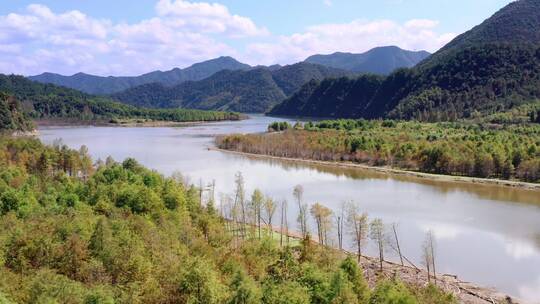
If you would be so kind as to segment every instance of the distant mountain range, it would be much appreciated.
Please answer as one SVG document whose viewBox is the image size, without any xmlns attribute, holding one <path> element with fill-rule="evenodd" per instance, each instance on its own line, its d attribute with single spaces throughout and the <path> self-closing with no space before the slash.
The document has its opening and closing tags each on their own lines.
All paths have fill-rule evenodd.
<svg viewBox="0 0 540 304">
<path fill-rule="evenodd" d="M 374 48 L 364 53 L 358 54 L 337 52 L 329 55 L 315 55 L 307 58 L 305 62 L 346 70 L 359 73 L 388 74 L 399 68 L 409 68 L 414 66 L 431 55 L 426 51 L 407 51 L 395 46 L 388 46 Z"/>
<path fill-rule="evenodd" d="M 330 77 L 338 77 L 351 76 L 355 75 L 351 72 L 303 62 L 287 66 L 259 67 L 246 70 L 223 70 L 205 79 L 198 81 L 189 81 L 169 87 L 157 83 L 153 83 L 135 87 L 112 95 L 113 99 L 129 104 L 138 106 L 164 108 L 175 108 L 179 107 L 201 109 L 226 110 L 244 112 L 263 112 L 267 111 L 300 88 L 304 84 L 312 79 L 319 80 Z"/>
<path fill-rule="evenodd" d="M 289 98 L 269 112 L 274 115 L 369 118 L 386 117 L 402 119 L 415 119 L 432 121 L 451 120 L 495 113 L 507 110 L 519 105 L 540 98 L 540 0 L 519 0 L 508 5 L 493 16 L 471 30 L 457 37 L 436 53 L 423 61 L 413 68 L 397 70 L 385 77 L 361 76 L 354 78 L 330 79 L 309 82 Z"/>
<path fill-rule="evenodd" d="M 139 86 L 149 84 L 160 84 L 165 87 L 171 87 L 189 81 L 197 81 L 205 79 L 218 72 L 226 70 L 235 71 L 245 71 L 251 69 L 265 68 L 272 72 L 279 70 L 283 67 L 279 65 L 251 67 L 230 57 L 221 57 L 195 64 L 185 69 L 176 68 L 169 71 L 156 71 L 138 76 L 126 77 L 117 77 L 111 76 L 105 77 L 79 73 L 69 76 L 65 76 L 52 73 L 45 73 L 27 78 L 37 82 L 53 84 L 79 90 L 88 94 L 103 95 L 115 94 Z M 330 55 L 317 55 L 309 57 L 305 62 L 357 73 L 370 73 L 385 74 L 389 73 L 397 68 L 413 66 L 429 55 L 426 51 L 416 52 L 408 51 L 395 47 L 379 47 L 362 54 L 337 53 Z M 286 96 L 290 95 L 290 88 L 298 89 L 298 82 L 290 84 L 280 83 L 280 87 L 283 88 Z M 300 79 L 306 75 L 301 73 Z"/>
<path fill-rule="evenodd" d="M 187 81 L 195 81 L 203 79 L 223 70 L 246 70 L 251 68 L 249 65 L 241 63 L 230 57 L 221 57 L 195 64 L 185 69 L 176 68 L 169 71 L 156 71 L 138 76 L 128 77 L 104 77 L 80 73 L 71 76 L 67 76 L 51 73 L 45 73 L 27 78 L 37 82 L 53 84 L 79 90 L 86 93 L 100 95 L 105 95 L 118 92 L 140 85 L 151 83 L 159 83 L 166 86 L 170 86 Z"/>
</svg>

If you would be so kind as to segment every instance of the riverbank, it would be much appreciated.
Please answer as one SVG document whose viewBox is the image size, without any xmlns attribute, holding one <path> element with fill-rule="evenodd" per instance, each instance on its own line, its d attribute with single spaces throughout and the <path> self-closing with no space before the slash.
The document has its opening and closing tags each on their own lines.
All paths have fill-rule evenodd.
<svg viewBox="0 0 540 304">
<path fill-rule="evenodd" d="M 428 276 L 427 271 L 409 263 L 411 265 L 397 263 L 389 261 L 384 261 L 382 274 L 380 270 L 380 264 L 378 258 L 362 255 L 360 262 L 369 285 L 373 288 L 382 277 L 389 279 L 396 277 L 408 284 L 421 287 L 425 287 L 430 283 L 434 283 L 444 291 L 453 294 L 460 304 L 492 304 L 496 303 L 501 304 L 511 303 L 518 304 L 525 304 L 526 302 L 491 288 L 483 287 L 476 284 L 459 279 L 457 275 L 436 273 L 436 283 L 433 275 L 428 281 Z M 288 236 L 293 244 L 300 244 L 302 237 L 298 232 L 294 231 L 283 232 L 280 228 L 274 226 L 272 229 L 274 233 L 272 237 L 278 243 L 281 235 Z M 356 253 L 331 247 L 331 249 L 345 255 L 351 255 L 357 257 Z M 316 238 L 312 238 L 312 245 L 319 246 Z M 268 229 L 264 228 L 265 233 L 268 234 Z"/>
<path fill-rule="evenodd" d="M 404 176 L 416 178 L 433 180 L 442 182 L 459 183 L 465 183 L 502 186 L 534 191 L 540 191 L 540 184 L 530 183 L 518 181 L 505 180 L 482 178 L 460 176 L 444 175 L 404 170 L 387 167 L 379 167 L 350 162 L 339 162 L 323 161 L 307 159 L 282 157 L 231 150 L 223 149 L 216 147 L 211 147 L 210 149 L 223 152 L 259 158 L 299 162 L 303 163 L 346 168 L 353 168 L 371 171 L 398 176 Z"/>
</svg>

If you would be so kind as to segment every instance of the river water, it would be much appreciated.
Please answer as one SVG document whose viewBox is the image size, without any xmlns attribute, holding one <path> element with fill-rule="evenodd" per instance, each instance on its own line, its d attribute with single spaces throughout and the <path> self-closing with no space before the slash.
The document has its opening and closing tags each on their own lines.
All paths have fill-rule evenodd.
<svg viewBox="0 0 540 304">
<path fill-rule="evenodd" d="M 371 218 L 380 218 L 387 224 L 396 223 L 403 254 L 419 266 L 422 259 L 422 246 L 427 230 L 433 231 L 436 241 L 437 272 L 455 274 L 463 280 L 494 288 L 534 303 L 540 303 L 540 192 L 507 188 L 498 186 L 432 181 L 410 177 L 396 176 L 359 169 L 343 168 L 247 157 L 207 149 L 213 146 L 214 137 L 219 134 L 264 132 L 269 123 L 283 119 L 254 115 L 245 121 L 212 123 L 178 128 L 66 127 L 40 127 L 40 138 L 47 144 L 59 139 L 72 148 L 78 148 L 82 145 L 88 146 L 93 157 L 104 159 L 109 155 L 118 161 L 132 156 L 146 166 L 168 175 L 178 171 L 190 178 L 191 182 L 198 184 L 201 179 L 205 184 L 215 180 L 217 196 L 221 194 L 233 194 L 235 173 L 242 172 L 248 193 L 257 188 L 278 200 L 285 199 L 289 201 L 290 226 L 295 228 L 296 206 L 293 202 L 292 190 L 295 185 L 303 185 L 305 201 L 311 204 L 319 202 L 337 211 L 344 201 L 356 201 Z M 376 253 L 374 245 L 368 243 L 367 252 L 372 255 Z M 396 255 L 389 251 L 387 257 L 396 261 Z"/>
</svg>

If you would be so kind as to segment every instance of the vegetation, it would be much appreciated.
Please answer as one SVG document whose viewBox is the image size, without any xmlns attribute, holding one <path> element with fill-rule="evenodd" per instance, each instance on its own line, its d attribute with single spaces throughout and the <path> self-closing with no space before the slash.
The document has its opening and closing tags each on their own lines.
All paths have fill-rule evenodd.
<svg viewBox="0 0 540 304">
<path fill-rule="evenodd" d="M 440 174 L 506 179 L 515 179 L 531 182 L 540 182 L 540 125 L 533 124 L 521 125 L 496 125 L 465 123 L 427 123 L 395 121 L 391 120 L 379 121 L 355 120 L 332 120 L 305 124 L 303 129 L 291 129 L 279 134 L 230 135 L 217 139 L 220 148 L 252 153 L 264 154 L 281 157 L 298 158 L 328 161 L 351 161 L 376 166 L 390 166 L 409 170 Z"/>
<path fill-rule="evenodd" d="M 510 4 L 480 25 L 456 38 L 442 49 L 413 68 L 397 70 L 384 78 L 377 78 L 362 76 L 355 79 L 338 79 L 306 84 L 303 88 L 269 112 L 276 115 L 329 117 L 340 118 L 378 118 L 415 119 L 425 121 L 453 121 L 460 118 L 471 118 L 481 115 L 489 115 L 513 109 L 540 97 L 540 30 L 540 2 L 536 0 L 521 0 Z"/>
<path fill-rule="evenodd" d="M 425 121 L 454 121 L 461 118 L 471 118 L 483 115 L 489 115 L 513 109 L 540 97 L 540 48 L 529 45 L 491 44 L 467 47 L 441 59 L 428 59 L 429 64 L 423 64 L 412 69 L 401 69 L 384 78 L 366 75 L 355 78 L 326 79 L 320 82 L 309 82 L 296 93 L 269 112 L 275 115 L 286 115 L 345 118 L 373 118 L 386 117 L 404 119 L 413 119 Z"/>
<path fill-rule="evenodd" d="M 103 95 L 116 93 L 140 85 L 151 83 L 158 83 L 167 86 L 171 86 L 188 81 L 197 81 L 208 77 L 221 70 L 246 70 L 250 68 L 249 65 L 241 63 L 230 57 L 222 57 L 195 64 L 185 69 L 176 68 L 169 71 L 154 71 L 143 75 L 131 77 L 116 77 L 112 76 L 106 77 L 97 76 L 80 73 L 70 76 L 66 76 L 50 73 L 44 73 L 40 75 L 28 77 L 30 79 L 42 83 L 47 83 L 74 89 L 90 94 L 98 94 Z"/>
<path fill-rule="evenodd" d="M 0 132 L 30 131 L 34 128 L 33 125 L 27 116 L 23 111 L 19 102 L 13 97 L 0 93 Z"/>
<path fill-rule="evenodd" d="M 94 121 L 92 120 L 132 119 L 160 120 L 180 122 L 185 121 L 209 121 L 231 119 L 235 120 L 240 118 L 240 114 L 228 112 L 209 112 L 193 110 L 179 109 L 164 110 L 140 108 L 111 101 L 107 98 L 93 96 L 77 91 L 58 86 L 33 82 L 21 76 L 8 76 L 0 74 L 0 92 L 5 92 L 21 101 L 23 110 L 33 119 L 43 119 L 56 118 L 67 119 L 71 118 L 79 120 Z"/>
<path fill-rule="evenodd" d="M 273 69 L 263 67 L 254 68 L 246 71 L 221 71 L 203 80 L 183 83 L 175 86 L 169 87 L 159 84 L 150 84 L 136 87 L 113 95 L 114 99 L 133 105 L 157 108 L 175 108 L 180 107 L 207 110 L 226 110 L 242 112 L 265 112 L 294 92 L 305 83 L 312 79 L 319 79 L 349 75 L 353 73 L 308 63 L 300 63 L 292 65 Z"/>
<path fill-rule="evenodd" d="M 167 178 L 145 168 L 132 159 L 117 163 L 109 157 L 106 162 L 98 161 L 94 166 L 84 146 L 78 151 L 69 149 L 60 143 L 48 147 L 33 139 L 1 137 L 0 142 L 0 302 L 6 303 L 271 303 L 454 303 L 453 297 L 431 285 L 426 288 L 402 283 L 395 279 L 381 279 L 372 291 L 368 286 L 361 267 L 354 259 L 342 257 L 337 251 L 305 241 L 296 246 L 280 245 L 265 233 L 257 233 L 246 224 L 256 222 L 254 214 L 269 220 L 275 209 L 263 195 L 254 193 L 253 198 L 259 202 L 252 204 L 246 200 L 241 174 L 237 175 L 236 200 L 230 204 L 233 217 L 226 211 L 220 217 L 214 207 L 213 195 L 204 196 L 201 189 L 186 184 L 179 174 Z M 261 201 L 267 212 L 259 212 Z"/>
</svg>

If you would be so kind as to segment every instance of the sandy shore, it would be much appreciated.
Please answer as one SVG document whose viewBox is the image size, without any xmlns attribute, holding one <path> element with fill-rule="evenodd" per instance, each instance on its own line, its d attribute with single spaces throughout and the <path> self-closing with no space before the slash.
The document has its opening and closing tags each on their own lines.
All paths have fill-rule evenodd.
<svg viewBox="0 0 540 304">
<path fill-rule="evenodd" d="M 222 149 L 215 147 L 211 147 L 210 149 L 223 152 L 258 158 L 300 162 L 304 163 L 347 168 L 355 168 L 390 174 L 417 178 L 434 180 L 444 182 L 453 182 L 478 184 L 493 185 L 523 189 L 527 190 L 540 191 L 540 184 L 506 180 L 482 178 L 458 176 L 434 174 L 397 169 L 388 167 L 376 167 L 363 164 L 348 162 L 342 162 L 322 161 L 306 159 L 281 157 L 262 154 L 258 154 Z"/>
</svg>

